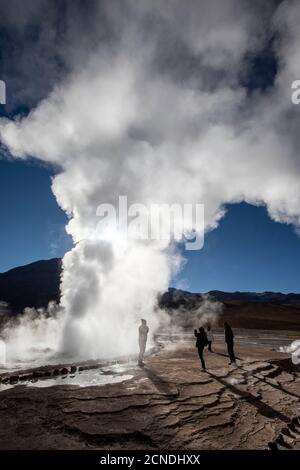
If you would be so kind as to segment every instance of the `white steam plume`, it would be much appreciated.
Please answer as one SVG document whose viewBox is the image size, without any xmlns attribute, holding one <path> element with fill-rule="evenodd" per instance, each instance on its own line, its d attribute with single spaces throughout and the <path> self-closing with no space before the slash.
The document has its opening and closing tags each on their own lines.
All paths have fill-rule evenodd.
<svg viewBox="0 0 300 470">
<path fill-rule="evenodd" d="M 295 340 L 288 346 L 286 346 L 280 347 L 280 351 L 283 352 L 285 352 L 291 354 L 291 359 L 293 363 L 293 364 L 297 365 L 300 364 L 300 340 Z"/>
<path fill-rule="evenodd" d="M 198 328 L 202 326 L 206 328 L 209 325 L 213 327 L 217 324 L 223 312 L 223 305 L 221 302 L 210 299 L 208 295 L 205 295 L 199 303 L 193 307 L 186 307 L 180 306 L 175 309 L 170 308 L 166 310 L 169 313 L 165 316 L 160 315 L 160 324 L 163 330 L 164 329 L 170 334 L 190 333 L 193 332 L 194 328 Z"/>
<path fill-rule="evenodd" d="M 1 338 L 0 340 L 0 366 L 2 366 L 6 364 L 6 344 Z"/>
<path fill-rule="evenodd" d="M 1 333 L 3 349 L 4 347 L 7 366 L 18 364 L 23 365 L 30 364 L 34 362 L 41 363 L 49 362 L 57 351 L 57 341 L 61 334 L 63 323 L 63 311 L 54 302 L 50 302 L 47 309 L 42 309 L 26 308 L 23 314 L 16 317 L 12 316 L 5 325 Z"/>
<path fill-rule="evenodd" d="M 90 39 L 87 31 L 80 32 L 91 47 L 79 52 L 78 59 L 69 45 L 66 52 L 73 69 L 25 119 L 0 119 L 0 139 L 16 158 L 36 157 L 59 166 L 62 171 L 53 178 L 52 188 L 58 203 L 71 216 L 67 229 L 77 244 L 63 259 L 62 306 L 65 312 L 63 335 L 59 344 L 62 349 L 82 358 L 136 351 L 136 331 L 138 319 L 145 316 L 153 332 L 159 320 L 154 312 L 157 294 L 166 291 L 172 269 L 179 264 L 168 249 L 168 243 L 129 241 L 127 247 L 119 234 L 112 233 L 105 241 L 95 237 L 96 209 L 101 202 L 117 205 L 119 195 L 128 195 L 128 203 L 205 203 L 205 230 L 215 228 L 223 214 L 223 204 L 244 201 L 257 205 L 264 204 L 273 220 L 300 226 L 300 203 L 299 116 L 290 101 L 290 84 L 295 78 L 295 53 L 300 35 L 298 27 L 300 12 L 298 2 L 290 2 L 271 15 L 271 1 L 263 8 L 261 2 L 227 1 L 190 1 L 188 7 L 178 0 L 161 2 L 128 1 L 105 2 L 100 15 L 94 14 L 95 25 L 104 20 L 110 32 L 103 40 L 97 28 L 91 28 L 94 36 Z M 246 56 L 260 52 L 267 44 L 265 21 L 270 29 L 280 35 L 281 40 L 275 44 L 279 67 L 274 85 L 265 92 L 257 91 L 249 94 L 239 80 L 246 71 Z"/>
</svg>

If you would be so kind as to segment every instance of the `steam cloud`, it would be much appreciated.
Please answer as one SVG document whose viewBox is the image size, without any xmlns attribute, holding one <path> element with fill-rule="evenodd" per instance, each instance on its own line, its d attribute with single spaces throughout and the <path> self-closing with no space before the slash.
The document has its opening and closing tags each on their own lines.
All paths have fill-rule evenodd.
<svg viewBox="0 0 300 470">
<path fill-rule="evenodd" d="M 160 312 L 160 325 L 171 334 L 177 334 L 185 333 L 188 331 L 193 332 L 194 328 L 205 327 L 208 325 L 215 326 L 223 313 L 223 303 L 213 300 L 206 294 L 198 305 L 192 308 L 179 307 L 176 309 L 168 309 L 168 315 L 163 316 Z"/>
<path fill-rule="evenodd" d="M 300 340 L 295 340 L 288 346 L 284 347 L 280 347 L 280 350 L 281 352 L 285 352 L 291 354 L 291 359 L 294 365 L 295 364 L 296 365 L 300 364 Z"/>
<path fill-rule="evenodd" d="M 6 363 L 6 343 L 2 340 L 0 338 L 0 365 L 5 365 Z"/>
<path fill-rule="evenodd" d="M 4 364 L 8 367 L 12 364 L 31 364 L 36 361 L 39 362 L 48 362 L 52 360 L 54 351 L 57 351 L 57 339 L 61 333 L 63 325 L 63 310 L 57 306 L 55 302 L 50 302 L 47 309 L 42 309 L 26 308 L 23 314 L 16 317 L 11 317 L 2 330 L 1 335 L 4 341 L 1 341 L 0 349 L 2 349 L 2 362 L 0 358 L 0 364 Z"/>
<path fill-rule="evenodd" d="M 297 2 L 282 3 L 274 10 L 274 2 L 191 0 L 187 5 L 178 0 L 154 1 L 95 1 L 84 23 L 79 7 L 69 7 L 63 40 L 59 34 L 39 37 L 34 51 L 38 51 L 42 41 L 48 62 L 42 57 L 43 70 L 48 70 L 52 88 L 33 108 L 27 117 L 0 120 L 0 139 L 15 158 L 25 159 L 32 156 L 62 169 L 52 180 L 52 188 L 58 203 L 70 218 L 67 229 L 77 245 L 64 257 L 62 283 L 63 332 L 56 347 L 78 357 L 97 357 L 136 351 L 136 330 L 139 318 L 146 317 L 152 332 L 159 326 L 159 316 L 155 312 L 157 295 L 167 289 L 171 273 L 180 267 L 179 257 L 169 247 L 167 242 L 138 242 L 130 239 L 126 245 L 119 234 L 114 232 L 99 240 L 95 232 L 97 206 L 101 203 L 117 204 L 119 195 L 128 195 L 128 203 L 205 203 L 205 230 L 215 229 L 224 213 L 224 204 L 244 201 L 257 205 L 265 205 L 271 218 L 300 228 L 300 208 L 299 111 L 291 103 L 291 84 L 300 70 L 298 57 L 300 9 Z M 260 56 L 267 47 L 271 50 L 279 66 L 275 79 L 268 87 L 255 89 L 251 58 Z M 29 3 L 31 9 L 16 26 L 19 35 L 36 16 L 47 27 L 43 11 Z M 57 29 L 54 7 L 47 3 L 52 30 Z M 65 65 L 63 74 L 54 67 L 53 53 Z"/>
</svg>

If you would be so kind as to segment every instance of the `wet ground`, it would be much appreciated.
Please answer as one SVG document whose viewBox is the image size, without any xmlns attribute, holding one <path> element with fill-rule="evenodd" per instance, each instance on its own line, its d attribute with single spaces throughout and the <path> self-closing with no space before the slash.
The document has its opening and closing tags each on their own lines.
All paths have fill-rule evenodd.
<svg viewBox="0 0 300 470">
<path fill-rule="evenodd" d="M 230 366 L 223 343 L 217 333 L 213 353 L 205 352 L 207 372 L 200 371 L 198 356 L 191 336 L 182 336 L 175 338 L 159 337 L 162 349 L 148 357 L 144 368 L 140 368 L 132 361 L 119 364 L 90 365 L 68 367 L 51 367 L 35 370 L 2 374 L 0 401 L 0 449 L 7 449 L 266 449 L 272 447 L 280 449 L 300 449 L 300 381 L 297 366 L 293 365 L 288 354 L 278 352 L 279 346 L 289 344 L 296 337 L 293 332 L 273 333 L 237 332 L 236 343 L 237 367 Z"/>
</svg>

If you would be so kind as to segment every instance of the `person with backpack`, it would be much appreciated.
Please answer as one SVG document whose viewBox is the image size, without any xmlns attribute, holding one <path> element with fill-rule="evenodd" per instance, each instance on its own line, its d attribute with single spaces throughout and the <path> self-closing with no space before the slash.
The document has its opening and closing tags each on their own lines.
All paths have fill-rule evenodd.
<svg viewBox="0 0 300 470">
<path fill-rule="evenodd" d="M 205 346 L 207 346 L 208 342 L 207 336 L 205 331 L 203 327 L 200 327 L 199 329 L 199 333 L 195 328 L 194 333 L 195 337 L 197 338 L 196 343 L 196 347 L 198 350 L 198 352 L 202 367 L 203 370 L 206 370 L 206 368 L 203 354 Z"/>
</svg>

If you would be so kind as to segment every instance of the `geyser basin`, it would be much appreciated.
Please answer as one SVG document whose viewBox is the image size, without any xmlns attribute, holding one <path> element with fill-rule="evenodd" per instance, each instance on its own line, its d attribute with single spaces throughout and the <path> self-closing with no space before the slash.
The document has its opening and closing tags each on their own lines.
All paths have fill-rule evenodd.
<svg viewBox="0 0 300 470">
<path fill-rule="evenodd" d="M 57 362 L 45 364 L 35 364 L 34 367 L 27 368 L 23 367 L 8 367 L 0 370 L 0 392 L 12 387 L 19 385 L 35 386 L 40 387 L 49 387 L 59 385 L 72 385 L 84 387 L 93 386 L 99 386 L 111 383 L 118 383 L 131 378 L 132 375 L 124 373 L 136 370 L 137 359 L 136 355 L 94 360 L 80 362 Z M 148 356 L 158 351 L 158 348 L 152 348 L 145 353 Z"/>
<path fill-rule="evenodd" d="M 19 375 L 11 375 L 5 378 L 2 378 L 2 383 L 0 383 L 0 392 L 16 386 L 44 387 L 48 387 L 66 385 L 72 385 L 81 387 L 100 386 L 108 384 L 112 384 L 122 382 L 130 379 L 134 376 L 126 373 L 134 368 L 129 364 L 116 364 L 105 367 L 98 367 L 91 365 L 90 366 L 86 365 L 87 368 L 83 370 L 78 369 L 74 366 L 70 369 L 65 368 L 46 371 L 39 369 L 34 370 L 29 373 L 18 376 Z"/>
</svg>

